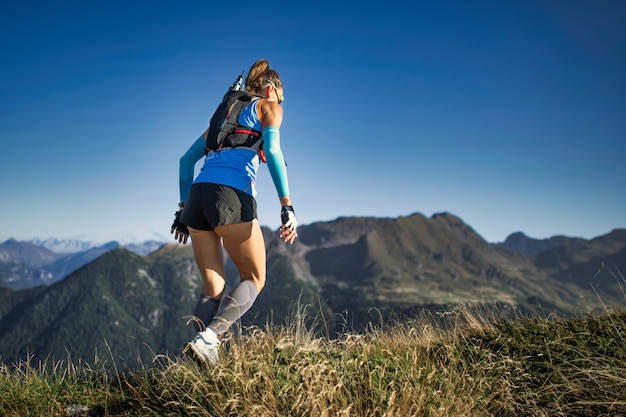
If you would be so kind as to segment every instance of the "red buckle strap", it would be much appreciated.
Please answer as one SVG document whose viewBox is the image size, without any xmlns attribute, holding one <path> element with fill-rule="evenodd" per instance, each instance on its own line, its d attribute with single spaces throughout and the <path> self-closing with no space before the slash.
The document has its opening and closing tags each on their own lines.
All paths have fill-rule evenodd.
<svg viewBox="0 0 626 417">
<path fill-rule="evenodd" d="M 258 132 L 253 130 L 239 129 L 235 129 L 233 133 L 236 134 L 245 134 L 252 135 L 256 137 L 260 137 L 262 135 Z"/>
</svg>

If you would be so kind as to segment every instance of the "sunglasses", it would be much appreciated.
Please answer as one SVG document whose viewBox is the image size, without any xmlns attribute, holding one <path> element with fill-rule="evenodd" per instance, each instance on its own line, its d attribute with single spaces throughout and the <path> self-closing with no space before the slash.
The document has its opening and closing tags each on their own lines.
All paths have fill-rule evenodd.
<svg viewBox="0 0 626 417">
<path fill-rule="evenodd" d="M 284 100 L 284 96 L 279 96 L 278 91 L 278 89 L 272 81 L 268 80 L 266 80 L 268 84 L 272 86 L 274 89 L 277 99 L 277 101 L 279 104 L 283 102 Z"/>
</svg>

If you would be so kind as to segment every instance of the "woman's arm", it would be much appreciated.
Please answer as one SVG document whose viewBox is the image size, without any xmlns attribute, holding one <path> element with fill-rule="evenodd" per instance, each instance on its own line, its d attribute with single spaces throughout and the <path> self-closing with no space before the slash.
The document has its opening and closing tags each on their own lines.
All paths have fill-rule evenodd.
<svg viewBox="0 0 626 417">
<path fill-rule="evenodd" d="M 280 143 L 280 133 L 279 128 L 282 123 L 283 113 L 282 107 L 278 103 L 270 101 L 264 100 L 261 107 L 263 121 L 262 126 L 262 135 L 264 143 L 263 147 L 267 161 L 268 167 L 282 205 L 291 205 L 286 166 Z"/>
<path fill-rule="evenodd" d="M 280 133 L 278 127 L 270 126 L 263 129 L 262 134 L 264 142 L 264 150 L 267 161 L 267 165 L 280 199 L 281 199 L 281 205 L 291 205 L 289 199 L 289 190 L 286 166 L 280 144 Z"/>
<path fill-rule="evenodd" d="M 268 167 L 279 196 L 282 208 L 281 213 L 281 218 L 282 224 L 279 237 L 289 244 L 293 244 L 297 236 L 297 223 L 290 196 L 289 191 L 286 166 L 280 144 L 280 135 L 279 128 L 282 122 L 282 108 L 277 102 L 265 101 L 261 109 L 263 118 L 262 131 L 262 135 L 264 143 L 264 150 Z"/>
<path fill-rule="evenodd" d="M 193 182 L 195 170 L 194 172 L 196 162 L 205 155 L 206 139 L 202 136 L 200 136 L 180 159 L 179 174 L 179 183 L 180 201 L 183 202 L 187 200 Z"/>
</svg>

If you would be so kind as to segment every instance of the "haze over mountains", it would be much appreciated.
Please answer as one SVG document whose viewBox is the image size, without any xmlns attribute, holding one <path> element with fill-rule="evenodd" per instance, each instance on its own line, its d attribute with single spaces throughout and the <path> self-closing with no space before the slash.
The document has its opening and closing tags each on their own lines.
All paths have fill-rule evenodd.
<svg viewBox="0 0 626 417">
<path fill-rule="evenodd" d="M 590 240 L 560 236 L 542 240 L 531 239 L 518 231 L 499 244 L 488 243 L 458 217 L 448 213 L 438 213 L 429 218 L 417 213 L 397 218 L 350 217 L 300 226 L 298 241 L 290 247 L 278 239 L 275 231 L 264 228 L 268 258 L 268 277 L 266 287 L 242 322 L 243 326 L 281 323 L 293 313 L 294 304 L 309 305 L 309 312 L 320 315 L 329 334 L 346 330 L 359 330 L 370 324 L 410 319 L 424 309 L 435 312 L 451 305 L 484 303 L 526 314 L 581 314 L 626 306 L 625 281 L 621 271 L 626 270 L 626 229 L 619 229 Z M 177 352 L 193 331 L 185 323 L 199 291 L 200 278 L 195 266 L 190 245 L 151 243 L 159 249 L 125 248 L 113 245 L 61 255 L 32 243 L 9 240 L 0 245 L 0 355 L 2 362 L 13 362 L 28 357 L 93 358 L 95 352 L 110 351 L 115 360 L 128 361 L 138 355 L 145 357 L 160 352 Z M 226 272 L 231 286 L 237 279 L 236 268 L 229 261 Z"/>
<path fill-rule="evenodd" d="M 13 239 L 9 239 L 0 245 L 0 286 L 4 286 L 14 289 L 21 289 L 41 285 L 49 285 L 63 278 L 80 267 L 88 263 L 109 251 L 122 247 L 140 255 L 146 255 L 156 250 L 164 244 L 163 242 L 149 241 L 139 244 L 129 244 L 123 246 L 114 241 L 98 246 L 91 242 L 53 239 L 41 240 L 37 239 L 27 242 L 19 242 Z"/>
</svg>

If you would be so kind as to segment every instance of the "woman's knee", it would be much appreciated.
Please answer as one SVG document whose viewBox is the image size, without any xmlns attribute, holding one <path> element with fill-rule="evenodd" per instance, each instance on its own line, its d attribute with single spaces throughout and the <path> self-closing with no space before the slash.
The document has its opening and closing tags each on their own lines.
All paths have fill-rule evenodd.
<svg viewBox="0 0 626 417">
<path fill-rule="evenodd" d="M 243 280 L 247 280 L 251 281 L 256 287 L 259 294 L 265 286 L 266 279 L 265 281 L 265 275 L 261 275 L 263 276 L 257 276 L 241 279 Z"/>
</svg>

